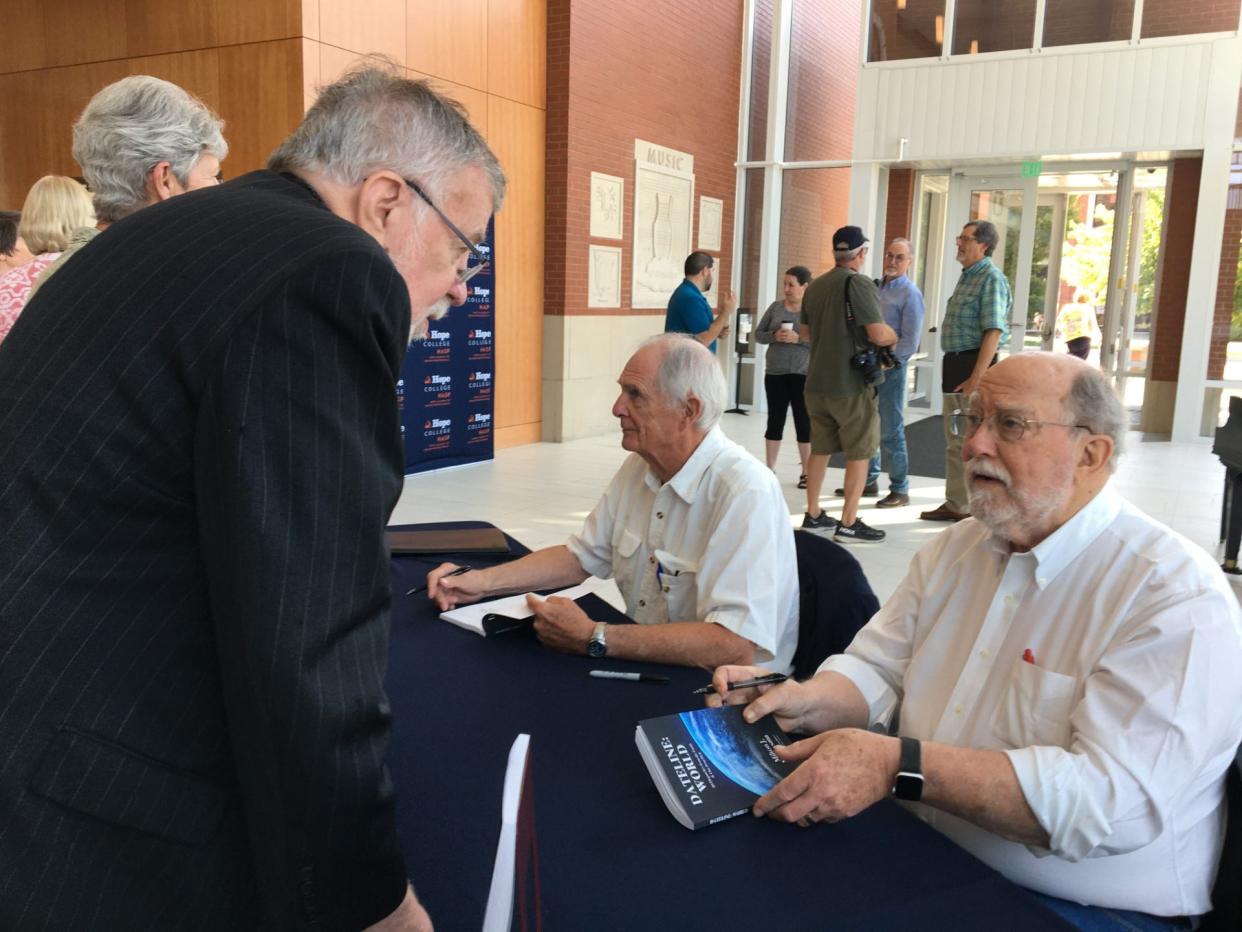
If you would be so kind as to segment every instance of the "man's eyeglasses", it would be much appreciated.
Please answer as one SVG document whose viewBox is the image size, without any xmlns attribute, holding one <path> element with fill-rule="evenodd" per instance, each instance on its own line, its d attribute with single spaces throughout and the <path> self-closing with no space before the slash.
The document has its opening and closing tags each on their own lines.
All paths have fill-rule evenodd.
<svg viewBox="0 0 1242 932">
<path fill-rule="evenodd" d="M 904 254 L 896 254 L 889 252 L 885 252 L 884 257 L 886 260 L 897 261 L 901 261 L 910 257 Z"/>
<path fill-rule="evenodd" d="M 975 237 L 967 235 L 960 235 L 956 237 L 956 242 L 970 242 L 977 241 Z"/>
<path fill-rule="evenodd" d="M 1029 419 L 1010 412 L 998 412 L 986 417 L 976 414 L 958 411 L 950 414 L 950 426 L 954 436 L 967 439 L 973 436 L 985 421 L 997 439 L 1010 443 L 1020 442 L 1028 432 L 1035 434 L 1044 426 L 1055 426 L 1072 430 L 1085 430 L 1093 433 L 1091 426 L 1080 424 L 1069 424 Z"/>
<path fill-rule="evenodd" d="M 431 208 L 454 235 L 465 245 L 474 264 L 469 264 L 456 272 L 457 280 L 462 283 L 466 283 L 486 267 L 488 260 L 478 248 L 437 206 L 423 189 L 416 183 L 408 179 L 403 179 L 407 185 Z"/>
</svg>

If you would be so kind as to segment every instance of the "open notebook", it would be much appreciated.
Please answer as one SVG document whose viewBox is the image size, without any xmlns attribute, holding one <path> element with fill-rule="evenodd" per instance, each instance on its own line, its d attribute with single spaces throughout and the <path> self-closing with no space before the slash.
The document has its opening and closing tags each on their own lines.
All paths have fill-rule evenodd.
<svg viewBox="0 0 1242 932">
<path fill-rule="evenodd" d="M 500 633 L 520 626 L 527 620 L 533 618 L 533 613 L 527 605 L 526 594 L 523 593 L 459 607 L 440 614 L 441 619 L 483 636 Z M 576 600 L 594 591 L 591 586 L 583 584 L 555 592 L 550 595 Z"/>
</svg>

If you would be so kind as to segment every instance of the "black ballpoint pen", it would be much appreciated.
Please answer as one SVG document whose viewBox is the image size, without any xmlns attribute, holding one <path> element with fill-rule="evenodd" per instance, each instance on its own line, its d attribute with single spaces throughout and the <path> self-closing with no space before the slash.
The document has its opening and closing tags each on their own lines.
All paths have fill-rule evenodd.
<svg viewBox="0 0 1242 932">
<path fill-rule="evenodd" d="M 444 574 L 443 578 L 460 575 L 472 571 L 474 567 L 468 566 L 459 566 L 451 572 Z M 423 591 L 426 591 L 428 587 L 426 583 L 422 585 L 412 588 L 406 592 L 407 596 Z"/>
<path fill-rule="evenodd" d="M 728 683 L 727 688 L 731 691 L 736 689 L 775 684 L 786 681 L 789 677 L 785 674 L 769 674 L 764 676 L 742 681 Z M 717 693 L 713 684 L 692 691 L 697 695 L 708 695 Z"/>
</svg>

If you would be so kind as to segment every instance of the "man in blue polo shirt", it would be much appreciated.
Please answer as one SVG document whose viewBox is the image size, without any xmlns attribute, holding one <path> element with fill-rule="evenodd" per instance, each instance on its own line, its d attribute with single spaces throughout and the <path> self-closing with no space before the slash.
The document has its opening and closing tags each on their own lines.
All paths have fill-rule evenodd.
<svg viewBox="0 0 1242 932">
<path fill-rule="evenodd" d="M 962 438 L 951 430 L 954 412 L 967 410 L 969 397 L 974 393 L 987 369 L 996 362 L 998 349 L 1009 337 L 1009 318 L 1013 303 L 1008 280 L 990 258 L 1000 238 L 995 224 L 981 220 L 968 222 L 957 239 L 957 260 L 964 268 L 948 304 L 940 328 L 943 353 L 942 388 L 944 403 L 944 433 L 946 444 L 946 501 L 935 509 L 919 514 L 923 520 L 956 522 L 969 516 L 969 504 L 962 457 Z"/>
<path fill-rule="evenodd" d="M 713 286 L 714 258 L 705 252 L 695 251 L 686 258 L 684 266 L 685 279 L 674 291 L 669 299 L 664 331 L 690 334 L 715 354 L 717 338 L 727 336 L 729 332 L 728 322 L 737 305 L 736 297 L 728 290 L 723 291 L 720 311 L 714 315 L 704 295 Z"/>
<path fill-rule="evenodd" d="M 898 341 L 892 350 L 899 364 L 887 372 L 877 394 L 880 419 L 881 449 L 887 460 L 890 490 L 887 496 L 876 503 L 878 509 L 909 505 L 908 457 L 904 427 L 904 409 L 907 367 L 910 358 L 918 350 L 924 319 L 924 300 L 918 288 L 907 276 L 912 260 L 912 249 L 908 239 L 896 238 L 890 244 L 884 256 L 884 276 L 878 289 L 885 322 L 897 333 Z M 878 480 L 881 470 L 881 451 L 877 451 L 870 463 L 864 495 L 873 489 L 878 495 Z"/>
</svg>

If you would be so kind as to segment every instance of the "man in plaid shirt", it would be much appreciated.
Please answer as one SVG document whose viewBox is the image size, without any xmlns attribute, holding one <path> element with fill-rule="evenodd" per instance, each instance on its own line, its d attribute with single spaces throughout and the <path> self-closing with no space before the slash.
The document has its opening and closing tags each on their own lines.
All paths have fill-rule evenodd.
<svg viewBox="0 0 1242 932">
<path fill-rule="evenodd" d="M 957 239 L 957 260 L 963 265 L 963 272 L 947 304 L 940 330 L 944 358 L 942 368 L 942 390 L 944 394 L 944 434 L 946 442 L 946 501 L 935 509 L 921 513 L 920 519 L 935 521 L 958 521 L 970 515 L 961 454 L 962 438 L 954 435 L 951 425 L 953 412 L 965 409 L 984 372 L 995 363 L 997 350 L 1008 338 L 1012 298 L 1008 281 L 990 257 L 999 241 L 998 231 L 992 222 L 980 220 L 966 223 Z"/>
</svg>

